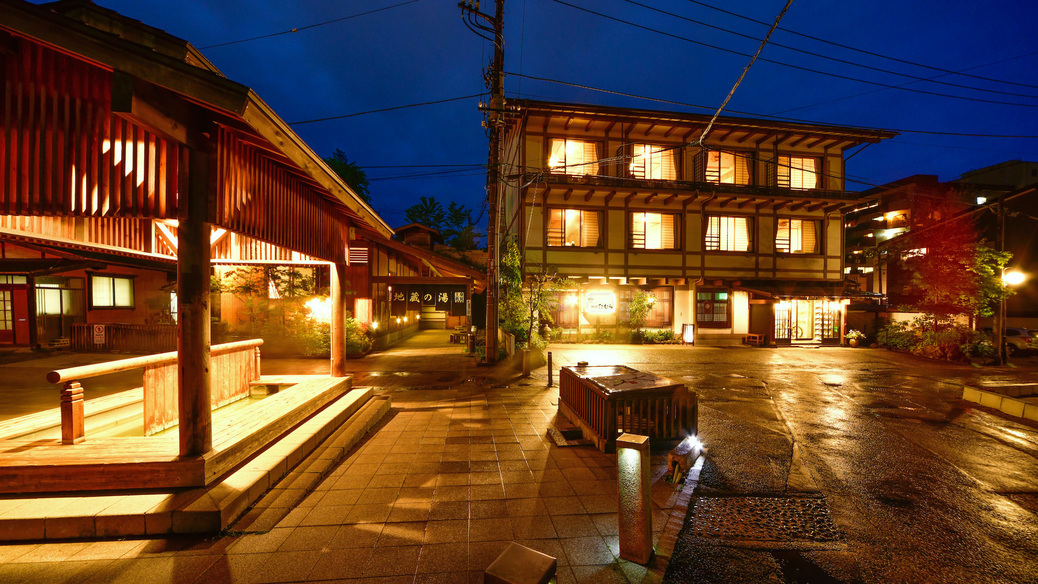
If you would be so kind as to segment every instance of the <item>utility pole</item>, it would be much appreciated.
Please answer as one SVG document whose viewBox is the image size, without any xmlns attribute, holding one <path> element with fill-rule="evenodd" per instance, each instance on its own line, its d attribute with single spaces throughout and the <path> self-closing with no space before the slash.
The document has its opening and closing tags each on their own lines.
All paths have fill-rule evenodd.
<svg viewBox="0 0 1038 584">
<path fill-rule="evenodd" d="M 484 78 L 490 93 L 489 106 L 486 110 L 486 125 L 489 135 L 489 152 L 487 170 L 488 222 L 487 301 L 486 314 L 486 363 L 496 363 L 498 356 L 498 256 L 499 252 L 498 231 L 498 204 L 500 180 L 500 148 L 504 117 L 503 62 L 504 58 L 503 15 L 504 0 L 495 0 L 496 9 L 493 17 L 480 11 L 479 0 L 463 0 L 457 5 L 461 8 L 463 21 L 474 32 L 495 45 L 493 59 Z M 494 38 L 488 38 L 484 33 L 492 34 Z"/>
</svg>

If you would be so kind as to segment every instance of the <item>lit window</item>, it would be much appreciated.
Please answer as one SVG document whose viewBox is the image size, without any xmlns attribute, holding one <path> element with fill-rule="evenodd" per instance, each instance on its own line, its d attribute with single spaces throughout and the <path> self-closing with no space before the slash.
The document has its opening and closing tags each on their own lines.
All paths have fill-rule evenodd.
<svg viewBox="0 0 1038 584">
<path fill-rule="evenodd" d="M 809 254 L 818 253 L 818 240 L 817 236 L 818 230 L 817 221 L 796 219 L 778 219 L 775 244 L 777 252 L 792 253 L 804 253 Z"/>
<path fill-rule="evenodd" d="M 572 175 L 597 175 L 599 170 L 597 147 L 596 142 L 568 139 L 550 139 L 550 155 L 548 164 L 550 171 Z"/>
<path fill-rule="evenodd" d="M 134 292 L 133 279 L 129 277 L 113 276 L 91 275 L 91 308 L 134 308 Z"/>
<path fill-rule="evenodd" d="M 600 230 L 599 212 L 573 209 L 551 209 L 549 213 L 549 221 L 547 233 L 547 242 L 549 246 L 599 247 Z"/>
<path fill-rule="evenodd" d="M 674 150 L 668 150 L 661 146 L 655 146 L 643 144 L 634 144 L 632 150 L 632 157 L 629 167 L 631 177 L 641 179 L 676 180 L 676 172 L 674 160 Z"/>
<path fill-rule="evenodd" d="M 752 237 L 751 233 L 752 223 L 751 219 L 744 217 L 720 216 L 710 216 L 708 220 L 705 247 L 707 251 L 732 251 L 745 252 L 752 251 Z"/>
<path fill-rule="evenodd" d="M 745 185 L 749 184 L 749 155 L 740 153 L 715 151 L 708 151 L 707 156 L 705 180 L 717 184 L 730 184 Z"/>
<path fill-rule="evenodd" d="M 702 328 L 730 328 L 729 305 L 729 293 L 725 291 L 696 291 L 696 321 L 698 326 Z"/>
<path fill-rule="evenodd" d="M 631 235 L 631 247 L 638 249 L 677 249 L 677 216 L 673 214 L 668 214 L 637 212 L 632 214 Z"/>
<path fill-rule="evenodd" d="M 820 177 L 818 173 L 818 159 L 809 157 L 778 156 L 777 186 L 787 188 L 804 190 L 820 188 Z"/>
</svg>

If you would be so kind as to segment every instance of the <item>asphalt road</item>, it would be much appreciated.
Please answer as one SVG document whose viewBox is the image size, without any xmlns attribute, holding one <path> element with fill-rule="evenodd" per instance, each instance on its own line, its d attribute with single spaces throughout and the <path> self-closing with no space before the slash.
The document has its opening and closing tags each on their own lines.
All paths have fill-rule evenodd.
<svg viewBox="0 0 1038 584">
<path fill-rule="evenodd" d="M 593 364 L 623 364 L 683 381 L 698 393 L 700 402 L 700 435 L 709 450 L 690 511 L 666 575 L 668 582 L 1038 582 L 1038 426 L 960 400 L 962 384 L 993 385 L 1003 382 L 1038 381 L 1038 357 L 1017 360 L 1018 368 L 979 368 L 938 363 L 877 349 L 822 348 L 804 349 L 706 348 L 556 345 L 551 348 L 556 367 L 585 360 Z"/>
</svg>

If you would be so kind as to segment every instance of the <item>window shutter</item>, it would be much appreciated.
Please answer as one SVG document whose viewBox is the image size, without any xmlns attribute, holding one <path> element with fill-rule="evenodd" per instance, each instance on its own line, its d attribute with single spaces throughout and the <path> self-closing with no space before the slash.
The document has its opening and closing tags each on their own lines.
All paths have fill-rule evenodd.
<svg viewBox="0 0 1038 584">
<path fill-rule="evenodd" d="M 583 224 L 581 245 L 584 247 L 599 247 L 599 237 L 600 233 L 599 226 L 599 211 L 582 211 Z"/>
<path fill-rule="evenodd" d="M 676 240 L 675 215 L 671 214 L 662 214 L 661 229 L 661 249 L 676 249 L 675 240 Z"/>
<path fill-rule="evenodd" d="M 578 171 L 571 174 L 581 174 L 596 175 L 600 174 L 598 162 L 599 158 L 597 150 L 597 142 L 589 141 L 583 143 L 583 163 L 585 163 Z"/>
<path fill-rule="evenodd" d="M 679 149 L 674 149 L 661 152 L 656 156 L 662 157 L 661 164 L 661 174 L 659 178 L 672 181 L 677 179 L 676 167 L 675 162 L 675 157 Z"/>
<path fill-rule="evenodd" d="M 735 174 L 735 184 L 742 185 L 748 185 L 750 181 L 749 167 L 750 157 L 747 153 L 737 152 L 735 155 L 736 176 Z"/>
<path fill-rule="evenodd" d="M 817 229 L 817 221 L 805 220 L 802 223 L 802 249 L 803 253 L 818 253 L 816 229 Z"/>
</svg>

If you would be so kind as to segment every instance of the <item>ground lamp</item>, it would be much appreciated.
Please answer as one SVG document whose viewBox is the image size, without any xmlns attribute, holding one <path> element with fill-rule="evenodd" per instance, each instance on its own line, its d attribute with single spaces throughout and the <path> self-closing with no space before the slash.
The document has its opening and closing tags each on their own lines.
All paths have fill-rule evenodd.
<svg viewBox="0 0 1038 584">
<path fill-rule="evenodd" d="M 619 509 L 619 539 L 620 557 L 641 564 L 647 564 L 653 552 L 652 541 L 651 514 L 652 510 L 650 494 L 651 490 L 649 436 L 624 433 L 616 439 Z"/>
</svg>

